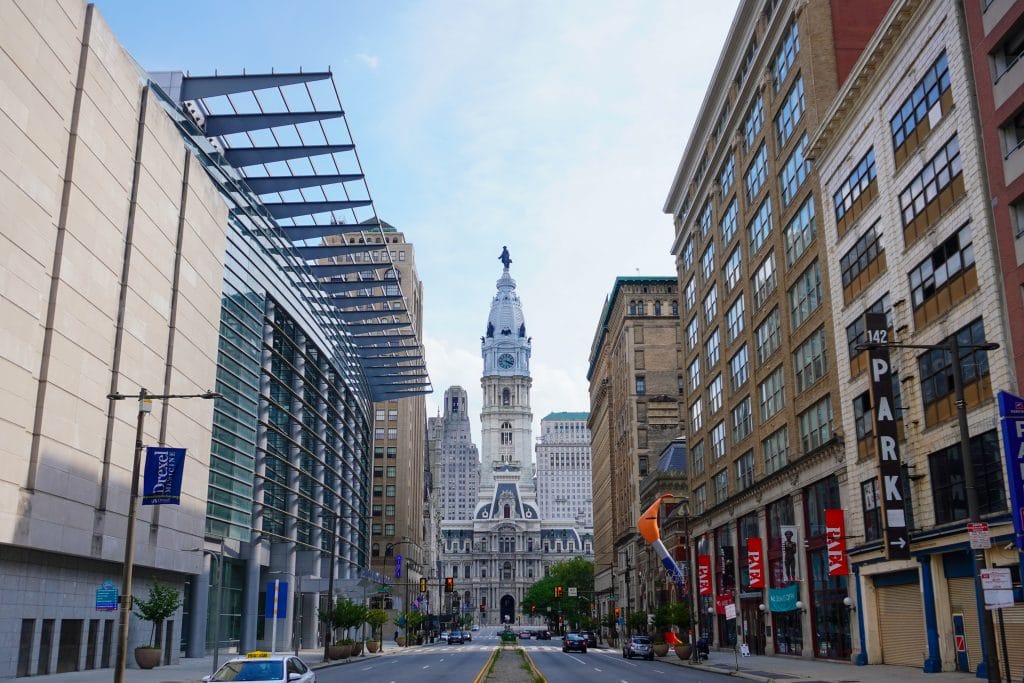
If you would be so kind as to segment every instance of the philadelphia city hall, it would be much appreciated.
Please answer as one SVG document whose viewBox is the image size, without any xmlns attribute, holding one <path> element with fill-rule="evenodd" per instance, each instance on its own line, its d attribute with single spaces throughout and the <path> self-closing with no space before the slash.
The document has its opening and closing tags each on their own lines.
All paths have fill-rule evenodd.
<svg viewBox="0 0 1024 683">
<path fill-rule="evenodd" d="M 459 510 L 442 503 L 440 571 L 444 577 L 453 577 L 454 596 L 446 596 L 446 603 L 454 598 L 460 612 L 472 612 L 477 623 L 515 623 L 523 613 L 522 600 L 526 591 L 546 574 L 552 564 L 577 557 L 593 559 L 593 532 L 583 514 L 571 519 L 541 519 L 532 454 L 531 376 L 530 371 L 531 344 L 515 282 L 509 272 L 511 260 L 505 248 L 500 259 L 504 267 L 491 306 L 481 349 L 483 359 L 480 461 L 464 456 L 475 451 L 468 443 L 468 413 L 465 390 L 454 386 L 445 393 L 445 418 L 433 418 L 435 439 L 440 439 L 440 477 L 435 479 L 443 498 L 453 489 L 461 489 L 459 498 L 476 502 Z M 464 488 L 478 482 L 478 489 L 472 493 Z M 464 473 L 467 464 L 480 472 Z M 461 440 L 459 444 L 445 442 Z"/>
</svg>

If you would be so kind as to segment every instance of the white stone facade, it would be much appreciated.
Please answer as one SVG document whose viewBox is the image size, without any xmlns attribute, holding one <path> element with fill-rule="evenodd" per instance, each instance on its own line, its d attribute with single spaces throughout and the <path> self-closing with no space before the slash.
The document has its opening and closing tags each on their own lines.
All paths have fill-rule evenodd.
<svg viewBox="0 0 1024 683">
<path fill-rule="evenodd" d="M 574 519 L 583 526 L 593 528 L 592 477 L 590 446 L 590 432 L 587 426 L 589 413 L 552 413 L 541 420 L 541 436 L 536 447 L 537 494 L 541 517 L 545 519 Z"/>
</svg>

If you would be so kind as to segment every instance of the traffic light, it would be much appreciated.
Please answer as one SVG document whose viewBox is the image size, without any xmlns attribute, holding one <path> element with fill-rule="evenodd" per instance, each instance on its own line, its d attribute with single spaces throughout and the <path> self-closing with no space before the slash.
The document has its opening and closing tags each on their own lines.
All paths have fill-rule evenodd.
<svg viewBox="0 0 1024 683">
<path fill-rule="evenodd" d="M 421 577 L 419 581 L 419 588 L 420 592 L 426 592 L 427 590 L 427 580 L 425 577 Z"/>
<path fill-rule="evenodd" d="M 453 577 L 445 577 L 445 593 L 452 593 L 454 590 L 454 581 Z"/>
<path fill-rule="evenodd" d="M 531 608 L 531 612 L 535 614 L 536 612 L 536 606 L 534 603 Z"/>
<path fill-rule="evenodd" d="M 621 608 L 617 607 L 616 607 L 614 611 L 615 617 L 617 619 L 620 617 L 621 613 Z"/>
<path fill-rule="evenodd" d="M 563 588 L 561 585 L 557 585 L 556 587 L 555 585 L 555 598 L 562 598 L 563 594 Z"/>
</svg>

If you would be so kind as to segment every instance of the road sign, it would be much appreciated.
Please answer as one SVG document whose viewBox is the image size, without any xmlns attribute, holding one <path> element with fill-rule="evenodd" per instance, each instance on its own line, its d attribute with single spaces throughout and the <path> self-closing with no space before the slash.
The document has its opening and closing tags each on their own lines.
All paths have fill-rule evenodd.
<svg viewBox="0 0 1024 683">
<path fill-rule="evenodd" d="M 970 547 L 973 549 L 987 549 L 991 547 L 991 540 L 989 528 L 989 524 L 985 522 L 980 522 L 976 523 L 968 523 L 967 528 L 970 540 Z"/>
<path fill-rule="evenodd" d="M 609 601 L 617 601 L 617 595 L 613 595 L 615 594 L 611 595 L 608 598 Z"/>
<path fill-rule="evenodd" d="M 569 587 L 568 589 L 568 593 L 570 597 L 577 597 L 578 595 L 578 588 L 576 587 Z"/>
<path fill-rule="evenodd" d="M 1014 602 L 1012 576 L 1009 568 L 991 568 L 979 572 L 984 595 L 985 608 L 989 610 L 1013 607 Z"/>
</svg>

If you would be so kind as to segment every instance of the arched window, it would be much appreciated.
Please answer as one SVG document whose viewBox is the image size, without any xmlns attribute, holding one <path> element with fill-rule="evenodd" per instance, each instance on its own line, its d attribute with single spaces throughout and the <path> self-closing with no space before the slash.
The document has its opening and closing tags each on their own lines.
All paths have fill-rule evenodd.
<svg viewBox="0 0 1024 683">
<path fill-rule="evenodd" d="M 513 578 L 512 573 L 512 562 L 504 562 L 502 569 L 502 580 L 510 580 Z"/>
<path fill-rule="evenodd" d="M 510 391 L 507 387 L 502 390 L 502 406 L 510 406 Z"/>
<path fill-rule="evenodd" d="M 503 510 L 503 517 L 507 519 L 510 518 L 510 505 L 506 504 L 505 503 Z"/>
<path fill-rule="evenodd" d="M 629 315 L 636 315 L 636 302 L 632 300 L 629 304 Z"/>
<path fill-rule="evenodd" d="M 672 315 L 674 316 L 678 316 L 678 302 L 676 301 L 672 301 L 671 306 Z"/>
<path fill-rule="evenodd" d="M 662 316 L 662 302 L 659 300 L 654 303 L 654 316 Z"/>
<path fill-rule="evenodd" d="M 510 422 L 505 422 L 501 424 L 500 443 L 502 445 L 512 445 L 512 426 Z"/>
<path fill-rule="evenodd" d="M 400 276 L 396 269 L 393 268 L 386 271 L 385 278 L 390 281 L 384 287 L 386 296 L 397 296 L 400 292 L 398 281 Z"/>
<path fill-rule="evenodd" d="M 637 315 L 641 316 L 645 315 L 645 308 L 644 303 L 643 301 L 639 301 L 638 303 L 637 301 Z"/>
<path fill-rule="evenodd" d="M 380 547 L 379 543 L 374 543 L 372 546 L 372 556 L 377 557 L 381 556 L 380 555 Z"/>
</svg>

